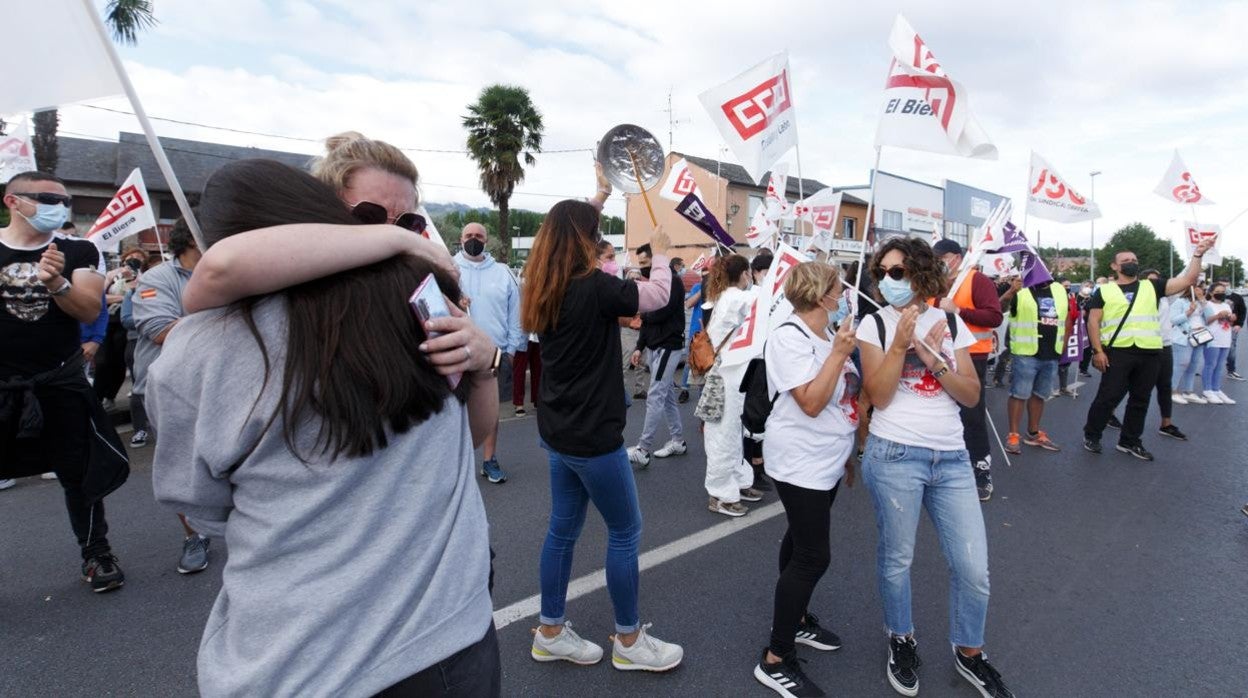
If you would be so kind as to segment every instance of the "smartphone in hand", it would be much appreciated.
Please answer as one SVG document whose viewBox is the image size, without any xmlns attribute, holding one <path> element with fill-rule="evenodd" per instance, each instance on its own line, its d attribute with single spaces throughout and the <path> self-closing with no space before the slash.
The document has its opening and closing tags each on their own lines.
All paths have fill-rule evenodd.
<svg viewBox="0 0 1248 698">
<path fill-rule="evenodd" d="M 409 303 L 420 320 L 422 327 L 431 319 L 452 316 L 446 300 L 439 287 L 433 274 L 429 274 L 420 284 L 409 299 Z M 457 387 L 462 377 L 462 373 L 456 373 L 447 376 L 448 383 L 453 391 Z M 430 339 L 437 337 L 441 333 L 425 331 Z"/>
</svg>

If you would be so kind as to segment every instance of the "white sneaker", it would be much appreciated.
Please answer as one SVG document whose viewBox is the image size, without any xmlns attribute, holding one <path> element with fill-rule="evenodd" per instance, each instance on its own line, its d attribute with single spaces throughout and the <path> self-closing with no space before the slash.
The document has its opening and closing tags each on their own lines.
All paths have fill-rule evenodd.
<svg viewBox="0 0 1248 698">
<path fill-rule="evenodd" d="M 1236 404 L 1236 401 L 1232 399 L 1228 396 L 1222 391 L 1217 391 L 1217 394 L 1224 404 L 1231 405 Z"/>
<path fill-rule="evenodd" d="M 625 647 L 616 635 L 613 640 L 613 652 L 612 663 L 615 668 L 624 671 L 632 671 L 636 670 L 656 672 L 668 671 L 679 665 L 683 658 L 683 648 L 679 645 L 662 641 L 649 635 L 646 631 L 652 626 L 649 622 L 642 626 L 636 640 L 631 647 Z"/>
<path fill-rule="evenodd" d="M 1186 398 L 1189 403 L 1198 404 L 1207 404 L 1208 400 L 1194 392 L 1190 392 L 1185 395 Z"/>
<path fill-rule="evenodd" d="M 5 490 L 13 487 L 17 484 L 15 479 L 4 479 L 0 481 L 0 490 Z"/>
<path fill-rule="evenodd" d="M 1187 399 L 1182 393 L 1174 393 L 1171 398 L 1173 403 L 1185 405 L 1189 403 Z"/>
<path fill-rule="evenodd" d="M 652 455 L 657 458 L 664 458 L 676 455 L 683 455 L 687 453 L 687 445 L 685 441 L 681 441 L 671 440 L 662 447 L 654 452 Z"/>
<path fill-rule="evenodd" d="M 645 450 L 637 446 L 627 448 L 627 457 L 630 462 L 644 467 L 649 465 L 650 461 L 650 454 Z"/>
<path fill-rule="evenodd" d="M 1203 391 L 1203 396 L 1209 404 L 1225 404 L 1221 397 L 1217 392 L 1210 390 Z"/>
<path fill-rule="evenodd" d="M 55 472 L 46 472 L 40 475 L 41 479 L 46 480 L 56 480 L 57 476 Z"/>
<path fill-rule="evenodd" d="M 534 639 L 531 649 L 531 657 L 538 662 L 568 661 L 580 665 L 591 665 L 600 661 L 603 655 L 602 647 L 581 637 L 573 631 L 570 622 L 565 622 L 560 633 L 552 638 L 547 638 L 539 631 L 534 632 Z"/>
</svg>

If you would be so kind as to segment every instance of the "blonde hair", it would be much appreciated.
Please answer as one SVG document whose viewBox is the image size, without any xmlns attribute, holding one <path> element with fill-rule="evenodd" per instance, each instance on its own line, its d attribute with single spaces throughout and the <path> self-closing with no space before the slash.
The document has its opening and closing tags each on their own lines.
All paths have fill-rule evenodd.
<svg viewBox="0 0 1248 698">
<path fill-rule="evenodd" d="M 819 305 L 820 301 L 834 289 L 839 279 L 839 270 L 834 266 L 819 262 L 805 262 L 796 266 L 788 273 L 784 286 L 785 297 L 792 305 L 796 312 L 805 312 L 813 309 Z"/>
<path fill-rule="evenodd" d="M 418 170 L 412 161 L 398 148 L 383 141 L 370 139 L 356 131 L 348 131 L 326 138 L 326 153 L 312 162 L 311 171 L 314 176 L 341 192 L 347 188 L 353 175 L 361 169 L 376 168 L 411 181 L 415 186 L 419 179 Z"/>
</svg>

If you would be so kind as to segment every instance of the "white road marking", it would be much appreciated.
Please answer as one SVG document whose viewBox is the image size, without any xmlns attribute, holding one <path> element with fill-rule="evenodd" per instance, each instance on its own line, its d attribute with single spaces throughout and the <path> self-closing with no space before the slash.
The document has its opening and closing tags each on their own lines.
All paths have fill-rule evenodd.
<svg viewBox="0 0 1248 698">
<path fill-rule="evenodd" d="M 783 513 L 782 502 L 775 502 L 769 505 L 752 510 L 747 516 L 725 521 L 643 553 L 639 557 L 639 568 L 641 572 L 723 539 L 733 534 L 769 520 Z M 493 615 L 496 628 L 500 630 L 512 623 L 540 613 L 541 597 L 539 593 L 495 611 Z M 606 587 L 605 569 L 598 570 L 569 582 L 566 599 L 571 601 Z"/>
</svg>

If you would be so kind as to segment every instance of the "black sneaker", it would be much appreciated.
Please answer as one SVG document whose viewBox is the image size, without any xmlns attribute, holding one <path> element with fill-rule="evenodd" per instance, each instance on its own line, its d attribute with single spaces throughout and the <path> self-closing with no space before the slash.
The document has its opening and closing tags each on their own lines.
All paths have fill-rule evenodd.
<svg viewBox="0 0 1248 698">
<path fill-rule="evenodd" d="M 1090 372 L 1080 370 L 1078 373 L 1079 376 L 1085 378 L 1090 378 L 1091 376 Z"/>
<path fill-rule="evenodd" d="M 773 487 L 771 479 L 761 470 L 757 470 L 755 473 L 754 480 L 751 488 L 765 492 L 773 491 Z"/>
<path fill-rule="evenodd" d="M 1236 371 L 1228 371 L 1226 375 L 1233 380 L 1239 381 L 1243 381 L 1246 379 Z"/>
<path fill-rule="evenodd" d="M 1122 426 L 1121 422 L 1117 418 L 1117 417 L 1111 414 L 1107 422 L 1106 427 L 1114 429 L 1121 430 Z"/>
<path fill-rule="evenodd" d="M 991 476 L 990 465 L 987 461 L 980 460 L 974 464 L 976 487 L 979 499 L 982 502 L 989 501 L 994 489 Z"/>
<path fill-rule="evenodd" d="M 1154 461 L 1154 456 L 1141 444 L 1127 445 L 1120 443 L 1116 447 L 1118 451 L 1129 454 L 1141 460 L 1148 461 Z"/>
<path fill-rule="evenodd" d="M 889 682 L 898 693 L 907 696 L 917 696 L 919 687 L 917 669 L 921 667 L 922 663 L 917 653 L 917 643 L 913 637 L 895 637 L 890 637 L 890 644 L 887 665 L 887 669 Z"/>
<path fill-rule="evenodd" d="M 823 651 L 834 651 L 839 649 L 842 645 L 840 638 L 835 634 L 821 627 L 817 616 L 808 611 L 799 625 L 795 638 L 796 643 L 808 646 Z"/>
<path fill-rule="evenodd" d="M 1102 454 L 1102 446 L 1100 441 L 1089 439 L 1085 437 L 1083 444 L 1085 450 L 1097 454 Z"/>
<path fill-rule="evenodd" d="M 795 652 L 783 658 L 777 663 L 766 663 L 768 650 L 764 648 L 762 657 L 754 670 L 755 679 L 782 696 L 795 698 L 804 697 L 816 698 L 827 695 L 805 675 L 801 668 Z"/>
<path fill-rule="evenodd" d="M 985 698 L 1013 698 L 1014 694 L 1002 681 L 999 673 L 988 661 L 986 656 L 983 652 L 973 657 L 966 657 L 955 649 L 955 666 L 958 672 Z"/>
<path fill-rule="evenodd" d="M 678 403 L 683 404 L 688 403 L 690 396 L 688 389 L 681 389 L 678 396 Z"/>
<path fill-rule="evenodd" d="M 117 558 L 109 552 L 91 557 L 82 563 L 82 573 L 84 581 L 90 584 L 93 592 L 100 593 L 115 590 L 124 585 L 124 575 L 119 566 Z"/>
<path fill-rule="evenodd" d="M 1162 426 L 1159 430 L 1160 434 L 1183 441 L 1189 440 L 1185 433 L 1178 429 L 1175 425 L 1172 424 L 1167 426 Z"/>
</svg>

